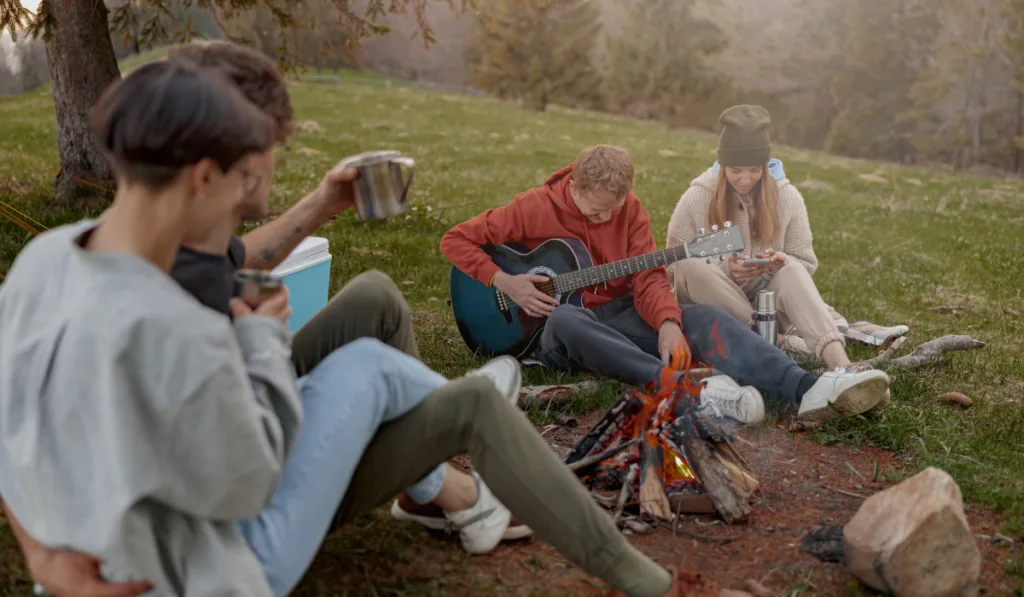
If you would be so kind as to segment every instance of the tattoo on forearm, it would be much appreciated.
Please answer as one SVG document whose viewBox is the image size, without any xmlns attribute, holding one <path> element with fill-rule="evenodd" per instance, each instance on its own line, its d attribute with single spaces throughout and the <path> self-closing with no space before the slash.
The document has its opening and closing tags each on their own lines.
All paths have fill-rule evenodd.
<svg viewBox="0 0 1024 597">
<path fill-rule="evenodd" d="M 301 226 L 296 226 L 288 236 L 282 241 L 276 244 L 275 246 L 263 248 L 260 252 L 261 263 L 258 264 L 265 266 L 273 262 L 278 253 L 281 248 L 281 246 L 292 242 L 296 237 L 304 235 L 304 228 Z"/>
</svg>

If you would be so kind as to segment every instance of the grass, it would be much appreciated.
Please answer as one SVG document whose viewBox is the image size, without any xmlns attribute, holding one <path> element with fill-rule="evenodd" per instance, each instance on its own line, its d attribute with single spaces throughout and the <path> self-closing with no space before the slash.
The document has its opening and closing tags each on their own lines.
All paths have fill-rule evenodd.
<svg viewBox="0 0 1024 597">
<path fill-rule="evenodd" d="M 882 413 L 830 424 L 813 434 L 819 441 L 879 445 L 903 454 L 912 471 L 931 464 L 949 471 L 960 485 L 968 502 L 987 504 L 1005 513 L 1007 533 L 1024 536 L 1024 329 L 1022 289 L 1024 221 L 1020 207 L 1024 184 L 858 161 L 780 147 L 775 152 L 805 195 L 821 267 L 814 277 L 825 300 L 850 319 L 911 326 L 910 345 L 948 333 L 967 333 L 990 344 L 984 350 L 953 355 L 944 366 L 893 374 L 893 405 Z M 539 114 L 487 99 L 428 91 L 366 75 L 343 75 L 337 85 L 297 83 L 292 86 L 298 119 L 317 123 L 304 125 L 289 152 L 280 154 L 273 192 L 275 206 L 282 209 L 313 188 L 324 171 L 342 156 L 373 149 L 396 149 L 417 159 L 412 211 L 392 222 L 361 223 L 347 213 L 321 230 L 333 251 L 332 285 L 335 290 L 354 274 L 372 267 L 388 273 L 406 293 L 413 308 L 422 352 L 430 366 L 452 377 L 479 363 L 461 343 L 447 304 L 448 265 L 437 248 L 442 234 L 452 225 L 544 181 L 552 171 L 572 161 L 583 146 L 605 142 L 627 147 L 637 167 L 636 190 L 652 216 L 655 238 L 662 247 L 671 210 L 691 179 L 713 162 L 714 136 L 669 130 L 660 125 L 601 114 L 558 108 Z M 48 192 L 58 164 L 53 113 L 47 89 L 0 101 L 0 199 L 49 227 L 79 218 L 83 213 L 46 206 Z M 420 535 L 365 523 L 330 540 L 299 594 L 334 594 L 322 578 L 336 569 L 365 570 L 366 564 L 352 553 L 377 553 L 376 559 L 401 561 L 403 548 Z M 24 594 L 12 539 L 0 528 L 0 595 Z M 0 224 L 0 275 L 31 235 L 5 221 Z M 383 584 L 399 594 L 445 594 L 441 585 L 393 578 Z M 960 391 L 975 399 L 975 408 L 960 412 L 938 402 L 936 397 L 947 391 Z M 581 400 L 573 409 L 581 411 L 609 401 L 615 390 Z M 553 375 L 528 372 L 530 382 L 549 382 Z M 1018 560 L 1009 566 L 1011 572 L 1022 575 L 1024 564 Z"/>
</svg>

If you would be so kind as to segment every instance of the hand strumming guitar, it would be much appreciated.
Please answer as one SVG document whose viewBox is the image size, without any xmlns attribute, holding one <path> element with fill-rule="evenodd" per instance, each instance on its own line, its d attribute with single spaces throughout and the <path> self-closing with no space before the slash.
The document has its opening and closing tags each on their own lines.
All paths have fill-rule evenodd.
<svg viewBox="0 0 1024 597">
<path fill-rule="evenodd" d="M 551 280 L 547 276 L 528 274 L 512 275 L 499 271 L 493 279 L 493 286 L 505 293 L 509 298 L 529 315 L 535 317 L 545 317 L 551 314 L 559 304 L 557 300 L 537 289 L 534 285 Z"/>
</svg>

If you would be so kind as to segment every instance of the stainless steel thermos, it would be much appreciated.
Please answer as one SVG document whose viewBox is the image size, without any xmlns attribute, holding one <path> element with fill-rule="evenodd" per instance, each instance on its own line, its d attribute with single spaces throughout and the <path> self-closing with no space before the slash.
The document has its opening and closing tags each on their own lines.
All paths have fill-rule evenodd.
<svg viewBox="0 0 1024 597">
<path fill-rule="evenodd" d="M 755 301 L 754 323 L 756 333 L 773 345 L 777 345 L 777 327 L 776 296 L 774 291 L 762 290 L 757 293 Z"/>
</svg>

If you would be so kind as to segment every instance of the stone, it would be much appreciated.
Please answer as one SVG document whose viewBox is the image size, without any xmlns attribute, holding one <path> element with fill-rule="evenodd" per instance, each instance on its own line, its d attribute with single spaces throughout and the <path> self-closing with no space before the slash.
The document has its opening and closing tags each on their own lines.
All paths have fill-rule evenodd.
<svg viewBox="0 0 1024 597">
<path fill-rule="evenodd" d="M 946 472 L 930 466 L 920 473 L 867 499 L 843 530 L 843 547 L 845 563 L 849 571 L 863 583 L 877 590 L 891 593 L 899 597 L 975 597 L 979 593 L 980 555 L 965 516 L 960 488 Z"/>
</svg>

